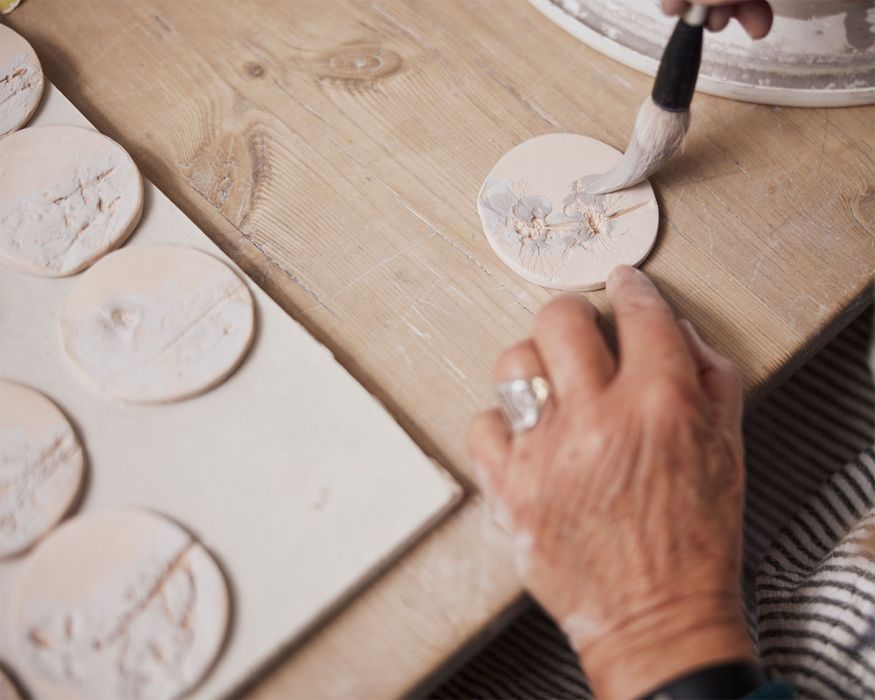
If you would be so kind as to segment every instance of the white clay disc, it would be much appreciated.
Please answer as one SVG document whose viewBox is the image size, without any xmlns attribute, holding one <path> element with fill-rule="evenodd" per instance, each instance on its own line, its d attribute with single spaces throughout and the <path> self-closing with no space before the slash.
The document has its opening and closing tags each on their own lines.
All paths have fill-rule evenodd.
<svg viewBox="0 0 875 700">
<path fill-rule="evenodd" d="M 503 262 L 526 280 L 545 287 L 576 291 L 587 291 L 603 288 L 608 275 L 618 264 L 637 265 L 645 259 L 656 241 L 659 217 L 655 196 L 648 181 L 613 194 L 592 196 L 581 193 L 579 182 L 583 177 L 609 170 L 623 154 L 596 139 L 573 134 L 550 134 L 533 138 L 517 146 L 499 160 L 485 181 L 478 196 L 478 210 L 487 240 Z"/>
<path fill-rule="evenodd" d="M 230 375 L 249 349 L 254 330 L 254 309 L 252 297 L 244 282 L 225 263 L 196 249 L 165 245 L 142 245 L 125 248 L 108 255 L 86 272 L 68 296 L 61 311 L 61 338 L 67 354 L 103 396 L 134 402 L 164 402 L 190 397 L 214 386 Z"/>
<path fill-rule="evenodd" d="M 206 549 L 175 523 L 146 510 L 101 511 L 74 518 L 57 529 L 35 549 L 22 571 L 14 614 L 14 640 L 21 670 L 35 697 L 96 698 L 142 698 L 152 700 L 177 697 L 195 685 L 212 665 L 223 643 L 229 619 L 228 589 L 222 573 Z"/>
<path fill-rule="evenodd" d="M 21 700 L 21 696 L 17 688 L 7 674 L 3 670 L 0 666 L 0 700 Z"/>
<path fill-rule="evenodd" d="M 65 276 L 81 271 L 103 255 L 121 245 L 130 235 L 139 221 L 143 203 L 143 183 L 138 169 L 126 151 L 112 140 L 90 129 L 73 126 L 43 126 L 20 130 L 0 140 L 0 261 L 28 273 L 53 277 Z"/>
<path fill-rule="evenodd" d="M 82 447 L 71 425 L 55 404 L 39 392 L 15 382 L 0 380 L 0 559 L 22 551 L 30 546 L 56 524 L 70 508 L 79 493 L 84 473 L 84 459 Z"/>
<path fill-rule="evenodd" d="M 24 125 L 30 118 L 38 106 L 43 90 L 44 81 L 42 68 L 36 54 L 28 42 L 14 31 L 4 25 L 0 25 L 0 138 Z"/>
</svg>

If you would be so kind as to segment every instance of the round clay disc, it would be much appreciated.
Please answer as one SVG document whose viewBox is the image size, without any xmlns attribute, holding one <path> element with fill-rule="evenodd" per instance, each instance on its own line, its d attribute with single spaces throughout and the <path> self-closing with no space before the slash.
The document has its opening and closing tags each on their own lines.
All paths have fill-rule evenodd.
<svg viewBox="0 0 875 700">
<path fill-rule="evenodd" d="M 28 42 L 14 31 L 5 25 L 0 25 L 0 138 L 24 125 L 34 113 L 40 101 L 44 84 L 42 68 L 36 54 Z"/>
<path fill-rule="evenodd" d="M 138 169 L 126 151 L 112 140 L 90 129 L 73 126 L 43 126 L 20 130 L 0 140 L 0 262 L 32 274 L 53 277 L 71 275 L 84 269 L 105 254 L 121 245 L 133 231 L 140 219 L 143 203 L 143 183 Z"/>
<path fill-rule="evenodd" d="M 142 510 L 100 511 L 72 519 L 56 530 L 35 549 L 21 573 L 14 613 L 14 642 L 22 672 L 35 697 L 96 698 L 175 698 L 194 686 L 212 665 L 225 638 L 229 616 L 229 600 L 226 582 L 214 559 L 189 533 L 163 516 Z"/>
<path fill-rule="evenodd" d="M 637 265 L 645 259 L 655 243 L 659 220 L 655 196 L 648 182 L 608 195 L 589 195 L 581 190 L 581 178 L 608 170 L 622 157 L 619 151 L 592 138 L 573 134 L 548 134 L 525 141 L 501 158 L 484 182 L 478 197 L 478 211 L 488 242 L 502 261 L 526 280 L 545 287 L 575 291 L 588 291 L 603 288 L 608 275 L 618 264 Z"/>
<path fill-rule="evenodd" d="M 22 551 L 30 546 L 56 524 L 71 507 L 80 490 L 84 472 L 84 456 L 82 447 L 70 423 L 55 404 L 39 392 L 16 382 L 0 380 L 0 559 Z"/>
<path fill-rule="evenodd" d="M 0 700 L 21 700 L 21 696 L 17 687 L 0 666 Z"/>
<path fill-rule="evenodd" d="M 164 245 L 143 245 L 124 248 L 103 258 L 84 274 L 67 298 L 61 312 L 61 338 L 67 354 L 103 396 L 134 402 L 164 402 L 190 397 L 215 386 L 232 373 L 249 348 L 254 333 L 254 307 L 252 297 L 244 282 L 224 262 L 193 248 Z"/>
</svg>

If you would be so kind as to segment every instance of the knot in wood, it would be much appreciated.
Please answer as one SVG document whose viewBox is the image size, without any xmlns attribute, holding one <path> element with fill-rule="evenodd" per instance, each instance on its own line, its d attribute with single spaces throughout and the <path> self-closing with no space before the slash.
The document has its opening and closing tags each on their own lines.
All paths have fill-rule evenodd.
<svg viewBox="0 0 875 700">
<path fill-rule="evenodd" d="M 856 219 L 865 231 L 875 236 L 875 184 L 868 184 L 851 202 L 851 209 Z"/>
<path fill-rule="evenodd" d="M 317 60 L 315 68 L 318 77 L 335 80 L 359 83 L 369 82 L 380 79 L 395 72 L 401 65 L 401 58 L 396 52 L 376 45 L 358 44 L 343 46 L 321 55 Z"/>
<path fill-rule="evenodd" d="M 253 78 L 258 78 L 264 74 L 264 67 L 258 63 L 253 61 L 249 61 L 244 64 L 244 69 L 247 75 Z"/>
</svg>

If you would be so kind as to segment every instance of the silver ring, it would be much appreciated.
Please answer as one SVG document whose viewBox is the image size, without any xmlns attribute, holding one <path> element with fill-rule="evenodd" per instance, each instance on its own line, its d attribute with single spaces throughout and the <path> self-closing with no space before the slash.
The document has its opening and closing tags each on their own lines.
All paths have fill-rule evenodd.
<svg viewBox="0 0 875 700">
<path fill-rule="evenodd" d="M 512 432 L 519 433 L 529 430 L 535 427 L 540 419 L 543 407 L 549 397 L 550 391 L 549 383 L 542 377 L 534 377 L 530 379 L 519 379 L 501 383 L 496 386 L 496 392 L 498 397 L 499 409 L 507 422 Z"/>
</svg>

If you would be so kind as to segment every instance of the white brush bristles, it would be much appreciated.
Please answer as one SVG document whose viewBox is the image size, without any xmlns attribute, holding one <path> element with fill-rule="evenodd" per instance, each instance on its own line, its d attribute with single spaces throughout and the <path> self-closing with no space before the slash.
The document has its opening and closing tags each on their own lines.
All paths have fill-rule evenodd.
<svg viewBox="0 0 875 700">
<path fill-rule="evenodd" d="M 586 192 L 592 194 L 604 194 L 633 186 L 646 179 L 666 162 L 682 144 L 690 123 L 690 111 L 669 112 L 656 105 L 649 96 L 642 105 L 638 113 L 630 143 L 624 155 L 615 167 L 605 173 L 584 179 L 583 187 Z"/>
</svg>

